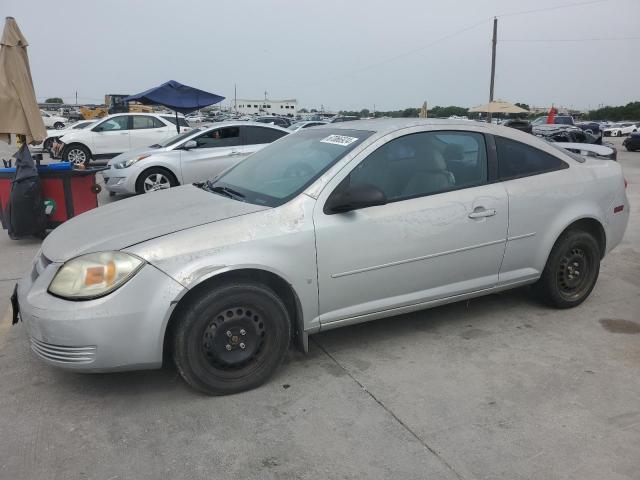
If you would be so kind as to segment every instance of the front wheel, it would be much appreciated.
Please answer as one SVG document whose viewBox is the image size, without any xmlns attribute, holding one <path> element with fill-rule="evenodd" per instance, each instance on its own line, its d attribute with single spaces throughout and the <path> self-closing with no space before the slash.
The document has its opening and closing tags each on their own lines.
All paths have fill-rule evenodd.
<svg viewBox="0 0 640 480">
<path fill-rule="evenodd" d="M 60 122 L 56 122 L 54 125 L 54 127 L 57 131 L 58 130 L 64 129 L 65 126 L 64 123 Z"/>
<path fill-rule="evenodd" d="M 199 296 L 183 311 L 178 319 L 173 340 L 173 358 L 179 372 L 185 381 L 196 389 L 212 395 L 224 395 L 252 389 L 264 383 L 280 365 L 287 351 L 291 337 L 291 322 L 285 305 L 273 291 L 264 285 L 246 282 L 232 284 L 216 288 Z"/>
<path fill-rule="evenodd" d="M 63 161 L 70 162 L 75 166 L 85 165 L 85 167 L 89 166 L 91 158 L 91 154 L 87 147 L 79 144 L 73 144 L 68 146 L 63 150 L 62 157 Z"/>
<path fill-rule="evenodd" d="M 136 182 L 136 189 L 138 193 L 148 193 L 173 187 L 178 185 L 178 182 L 175 176 L 167 170 L 160 168 L 149 168 L 141 173 Z"/>
<path fill-rule="evenodd" d="M 617 132 L 616 135 L 616 136 L 620 137 L 622 136 L 622 132 L 621 130 Z"/>
<path fill-rule="evenodd" d="M 541 277 L 533 287 L 538 296 L 544 303 L 557 308 L 570 308 L 581 304 L 589 295 L 595 286 L 599 272 L 601 253 L 600 248 L 595 238 L 590 234 L 581 230 L 568 230 L 556 242 L 549 256 Z"/>
</svg>

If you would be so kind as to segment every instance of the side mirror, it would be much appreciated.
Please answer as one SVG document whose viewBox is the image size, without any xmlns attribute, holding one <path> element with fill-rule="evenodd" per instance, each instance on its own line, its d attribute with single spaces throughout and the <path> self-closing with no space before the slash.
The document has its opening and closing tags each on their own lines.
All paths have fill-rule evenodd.
<svg viewBox="0 0 640 480">
<path fill-rule="evenodd" d="M 184 150 L 188 150 L 192 149 L 197 148 L 197 142 L 194 140 L 190 140 L 186 142 L 185 142 L 182 147 Z"/>
<path fill-rule="evenodd" d="M 387 203 L 387 199 L 384 193 L 378 188 L 369 184 L 364 184 L 346 188 L 347 189 L 340 191 L 334 191 L 330 196 L 325 205 L 324 210 L 325 214 L 343 213 L 368 207 L 383 205 Z"/>
</svg>

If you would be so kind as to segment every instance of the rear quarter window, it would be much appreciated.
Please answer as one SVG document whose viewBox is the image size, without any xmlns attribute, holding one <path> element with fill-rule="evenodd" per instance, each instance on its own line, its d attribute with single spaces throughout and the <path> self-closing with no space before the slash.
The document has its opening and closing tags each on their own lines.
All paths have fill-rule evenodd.
<svg viewBox="0 0 640 480">
<path fill-rule="evenodd" d="M 498 175 L 501 180 L 505 180 L 541 174 L 558 170 L 564 169 L 569 167 L 567 163 L 553 155 L 549 154 L 529 145 L 513 140 L 496 136 L 495 141 L 497 150 L 498 162 Z"/>
</svg>

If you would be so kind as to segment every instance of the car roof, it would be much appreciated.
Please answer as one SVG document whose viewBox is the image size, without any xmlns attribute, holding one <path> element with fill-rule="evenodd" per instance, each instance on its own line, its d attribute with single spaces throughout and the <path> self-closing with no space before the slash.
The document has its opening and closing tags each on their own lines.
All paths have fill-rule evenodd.
<svg viewBox="0 0 640 480">
<path fill-rule="evenodd" d="M 428 126 L 439 127 L 472 125 L 475 127 L 490 128 L 489 124 L 470 120 L 438 119 L 406 118 L 391 118 L 389 119 L 381 119 L 359 120 L 346 122 L 330 123 L 316 127 L 321 128 L 352 130 L 364 130 L 376 132 L 381 134 L 388 133 L 404 128 L 419 126 Z"/>
<path fill-rule="evenodd" d="M 226 121 L 218 122 L 214 124 L 201 129 L 198 131 L 201 133 L 223 127 L 244 126 L 254 126 L 264 128 L 270 128 L 289 133 L 291 133 L 291 131 L 285 128 L 280 127 L 276 125 L 272 125 L 259 122 L 232 120 Z"/>
</svg>

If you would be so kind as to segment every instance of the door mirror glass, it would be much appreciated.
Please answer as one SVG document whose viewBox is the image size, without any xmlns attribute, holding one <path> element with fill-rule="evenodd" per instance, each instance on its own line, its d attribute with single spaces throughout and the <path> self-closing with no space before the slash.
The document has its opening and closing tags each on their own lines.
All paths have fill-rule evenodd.
<svg viewBox="0 0 640 480">
<path fill-rule="evenodd" d="M 188 150 L 193 149 L 198 147 L 198 145 L 196 141 L 194 140 L 189 140 L 183 144 L 183 149 Z"/>
<path fill-rule="evenodd" d="M 339 189 L 333 192 L 325 204 L 325 213 L 329 214 L 338 213 L 343 213 L 368 207 L 383 205 L 387 203 L 387 199 L 384 193 L 378 188 L 369 184 L 361 184 L 354 186 L 348 187 L 344 189 Z"/>
</svg>

